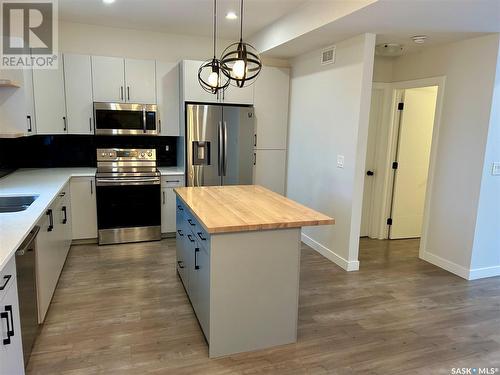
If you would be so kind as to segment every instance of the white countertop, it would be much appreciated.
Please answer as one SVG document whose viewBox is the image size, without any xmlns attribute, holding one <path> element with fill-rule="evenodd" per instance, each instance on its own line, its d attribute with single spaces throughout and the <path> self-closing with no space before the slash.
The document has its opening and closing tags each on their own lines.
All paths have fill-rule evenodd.
<svg viewBox="0 0 500 375">
<path fill-rule="evenodd" d="M 97 168 L 45 168 L 43 169 L 20 169 L 0 179 L 0 196 L 11 195 L 40 195 L 26 211 L 11 213 L 0 213 L 0 268 L 1 270 L 10 259 L 34 226 L 39 220 L 64 186 L 69 181 L 71 177 L 81 177 L 94 176 Z M 175 175 L 184 174 L 184 169 L 177 167 L 158 167 L 159 170 L 162 175 Z"/>
<path fill-rule="evenodd" d="M 71 177 L 88 176 L 95 176 L 95 168 L 51 168 L 49 169 L 22 169 L 14 172 L 0 179 L 0 195 L 40 195 L 30 206 L 27 210 L 13 213 L 0 213 L 0 270 L 8 262 L 22 242 L 42 216 L 61 190 Z"/>
</svg>

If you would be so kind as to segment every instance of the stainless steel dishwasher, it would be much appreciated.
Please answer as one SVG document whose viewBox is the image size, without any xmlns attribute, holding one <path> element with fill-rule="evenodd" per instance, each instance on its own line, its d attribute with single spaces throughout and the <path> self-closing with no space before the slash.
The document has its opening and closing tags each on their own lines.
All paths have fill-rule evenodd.
<svg viewBox="0 0 500 375">
<path fill-rule="evenodd" d="M 36 280 L 35 266 L 36 262 L 36 237 L 40 228 L 36 225 L 16 252 L 16 259 L 17 281 L 19 305 L 22 342 L 25 368 L 29 360 L 33 345 L 39 331 Z"/>
</svg>

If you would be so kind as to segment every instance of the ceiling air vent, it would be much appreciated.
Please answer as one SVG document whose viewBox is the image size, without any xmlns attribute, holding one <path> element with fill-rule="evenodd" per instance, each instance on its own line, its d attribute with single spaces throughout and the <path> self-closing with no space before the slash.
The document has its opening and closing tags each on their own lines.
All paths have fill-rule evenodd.
<svg viewBox="0 0 500 375">
<path fill-rule="evenodd" d="M 336 48 L 335 46 L 331 46 L 322 50 L 321 55 L 321 65 L 333 64 L 335 61 L 335 52 Z"/>
</svg>

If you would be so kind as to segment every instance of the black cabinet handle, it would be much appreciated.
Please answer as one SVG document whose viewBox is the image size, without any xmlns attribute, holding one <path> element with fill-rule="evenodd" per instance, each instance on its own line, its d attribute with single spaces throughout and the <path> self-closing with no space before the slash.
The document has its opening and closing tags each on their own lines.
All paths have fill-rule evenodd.
<svg viewBox="0 0 500 375">
<path fill-rule="evenodd" d="M 65 206 L 62 207 L 62 211 L 64 214 L 64 218 L 62 222 L 64 224 L 68 223 L 67 222 L 67 207 Z"/>
<path fill-rule="evenodd" d="M 179 268 L 183 269 L 184 267 L 183 262 L 181 261 L 177 261 Z"/>
<path fill-rule="evenodd" d="M 4 278 L 5 281 L 3 285 L 1 286 L 0 287 L 0 291 L 4 290 L 8 284 L 8 283 L 10 280 L 12 276 L 13 275 L 5 275 Z"/>
<path fill-rule="evenodd" d="M 197 233 L 199 237 L 202 241 L 206 241 L 206 238 L 202 236 L 204 235 L 201 235 L 204 233 L 201 232 L 197 232 Z"/>
<path fill-rule="evenodd" d="M 183 210 L 182 206 L 178 205 L 177 204 L 177 208 L 181 211 L 183 211 Z"/>
<path fill-rule="evenodd" d="M 47 210 L 46 215 L 50 216 L 49 217 L 49 225 L 47 229 L 48 232 L 52 231 L 54 227 L 53 218 L 53 214 L 52 209 L 48 209 L 50 210 Z"/>
<path fill-rule="evenodd" d="M 191 226 L 195 226 L 196 224 L 193 223 L 191 219 L 186 220 L 188 221 L 188 222 Z"/>
<path fill-rule="evenodd" d="M 177 230 L 178 233 L 181 237 L 185 235 L 184 234 L 183 235 L 182 230 Z"/>
<path fill-rule="evenodd" d="M 367 177 L 368 176 L 373 176 L 374 174 L 374 172 L 369 170 L 366 172 Z"/>
<path fill-rule="evenodd" d="M 188 234 L 187 236 L 190 242 L 195 242 L 195 241 L 192 237 L 192 236 Z"/>
<path fill-rule="evenodd" d="M 195 267 L 194 265 L 195 270 L 198 270 L 200 268 L 197 262 L 197 255 L 199 251 L 199 248 L 195 248 Z"/>
<path fill-rule="evenodd" d="M 31 116 L 29 115 L 27 116 L 28 124 L 29 124 L 28 127 L 27 131 L 30 132 L 32 132 L 33 131 L 32 124 Z"/>
<path fill-rule="evenodd" d="M 67 122 L 66 117 L 63 117 L 63 122 L 64 126 L 63 131 L 67 131 Z"/>
<path fill-rule="evenodd" d="M 6 345 L 12 344 L 10 338 L 14 336 L 14 324 L 13 319 L 12 306 L 10 305 L 6 305 L 5 308 L 5 312 L 0 313 L 0 319 L 6 319 L 7 323 L 7 338 L 3 338 L 3 344 Z M 9 318 L 9 311 L 10 313 L 10 321 Z"/>
</svg>

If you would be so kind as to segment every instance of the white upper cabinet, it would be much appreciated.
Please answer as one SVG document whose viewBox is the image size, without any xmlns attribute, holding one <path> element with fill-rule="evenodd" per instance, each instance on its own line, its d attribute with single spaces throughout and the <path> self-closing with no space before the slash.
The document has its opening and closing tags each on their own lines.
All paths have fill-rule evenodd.
<svg viewBox="0 0 500 375">
<path fill-rule="evenodd" d="M 64 54 L 64 71 L 66 100 L 67 118 L 68 133 L 73 134 L 93 134 L 93 115 L 91 58 L 89 55 L 84 55 Z"/>
<path fill-rule="evenodd" d="M 92 67 L 93 97 L 95 102 L 125 102 L 125 62 L 123 58 L 115 57 L 92 56 Z"/>
<path fill-rule="evenodd" d="M 92 61 L 93 87 L 94 101 L 99 102 L 124 102 L 150 104 L 156 103 L 156 93 L 155 64 L 155 60 L 147 60 L 127 59 L 112 57 L 93 56 Z"/>
<path fill-rule="evenodd" d="M 32 69 L 28 69 L 18 70 L 11 69 L 7 70 L 0 70 L 0 78 L 13 81 L 21 87 L 6 87 L 0 88 L 0 136 L 21 136 L 36 134 L 36 121 L 34 109 L 33 84 L 33 74 Z"/>
<path fill-rule="evenodd" d="M 255 87 L 255 109 L 256 149 L 287 149 L 287 130 L 289 98 L 289 71 L 287 68 L 263 67 L 260 75 L 254 85 Z"/>
<path fill-rule="evenodd" d="M 125 89 L 126 102 L 134 103 L 149 104 L 156 103 L 156 90 L 155 67 L 155 60 L 125 59 L 125 82 L 126 86 Z"/>
<path fill-rule="evenodd" d="M 156 61 L 156 80 L 157 100 L 160 124 L 160 134 L 164 136 L 181 136 L 179 116 L 179 64 Z"/>
<path fill-rule="evenodd" d="M 60 54 L 59 59 L 58 69 L 34 69 L 33 74 L 34 100 L 36 111 L 36 118 L 37 134 L 63 134 L 67 132 L 66 107 L 64 89 L 64 80 L 62 56 Z"/>
<path fill-rule="evenodd" d="M 250 105 L 254 104 L 254 84 L 241 88 L 230 85 L 225 91 L 222 96 L 222 102 L 226 104 L 245 104 Z"/>
<path fill-rule="evenodd" d="M 181 86 L 182 98 L 184 102 L 192 102 L 215 103 L 219 101 L 217 95 L 205 91 L 200 85 L 198 81 L 198 71 L 203 62 L 204 61 L 190 60 L 185 60 L 181 62 Z"/>
</svg>

